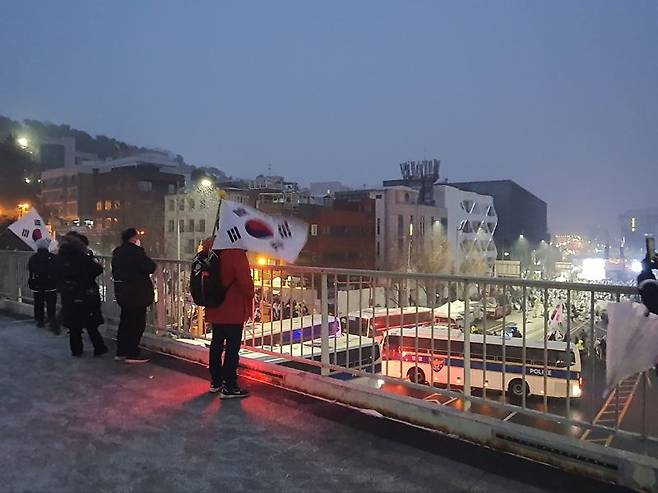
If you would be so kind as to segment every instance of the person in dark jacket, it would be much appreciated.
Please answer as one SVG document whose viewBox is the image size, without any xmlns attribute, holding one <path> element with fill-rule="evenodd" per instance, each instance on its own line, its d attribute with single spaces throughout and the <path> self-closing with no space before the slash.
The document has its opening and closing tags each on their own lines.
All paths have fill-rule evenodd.
<svg viewBox="0 0 658 493">
<path fill-rule="evenodd" d="M 656 259 L 650 259 L 646 257 L 642 261 L 642 269 L 637 278 L 638 289 L 643 303 L 651 313 L 658 315 L 658 283 L 651 269 L 656 268 Z"/>
<path fill-rule="evenodd" d="M 103 271 L 103 267 L 89 253 L 84 237 L 73 231 L 65 235 L 60 244 L 59 251 L 57 256 L 58 286 L 62 302 L 62 324 L 69 329 L 71 355 L 78 357 L 83 354 L 82 330 L 86 329 L 94 348 L 94 355 L 98 356 L 109 352 L 97 327 L 103 322 L 100 316 L 100 299 L 98 289 L 95 280 Z"/>
<path fill-rule="evenodd" d="M 38 327 L 44 327 L 44 303 L 45 305 L 50 329 L 56 334 L 60 334 L 60 330 L 56 316 L 57 288 L 57 267 L 56 256 L 49 251 L 50 240 L 43 238 L 36 242 L 37 248 L 37 252 L 31 256 L 28 262 L 29 277 L 28 284 L 33 293 L 34 309 L 34 318 Z"/>
<path fill-rule="evenodd" d="M 129 363 L 141 363 L 149 360 L 140 356 L 139 345 L 146 323 L 146 309 L 154 302 L 154 291 L 150 276 L 155 270 L 157 266 L 146 254 L 141 245 L 138 232 L 135 228 L 130 228 L 122 232 L 122 244 L 112 252 L 112 271 L 114 282 L 116 299 L 121 308 L 120 321 L 117 336 L 117 347 L 116 360 L 124 360 Z"/>
</svg>

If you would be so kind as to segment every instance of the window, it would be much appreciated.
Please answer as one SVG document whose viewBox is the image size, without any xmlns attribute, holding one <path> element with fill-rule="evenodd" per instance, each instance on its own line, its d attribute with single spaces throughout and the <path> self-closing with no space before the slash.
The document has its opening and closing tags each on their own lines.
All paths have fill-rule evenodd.
<svg viewBox="0 0 658 493">
<path fill-rule="evenodd" d="M 112 206 L 112 202 L 108 200 L 106 200 L 104 204 L 104 209 L 107 210 L 111 210 Z"/>
<path fill-rule="evenodd" d="M 178 207 L 179 211 L 184 211 L 185 209 L 184 199 L 179 199 L 178 202 Z"/>
<path fill-rule="evenodd" d="M 381 254 L 381 249 L 380 242 L 377 242 L 376 245 L 376 254 L 377 258 L 380 258 Z"/>
<path fill-rule="evenodd" d="M 152 182 L 148 181 L 140 181 L 137 183 L 137 187 L 138 191 L 144 192 L 148 192 L 152 191 Z"/>
<path fill-rule="evenodd" d="M 398 215 L 398 237 L 403 237 L 404 235 L 404 219 L 402 215 Z"/>
<path fill-rule="evenodd" d="M 169 199 L 171 200 L 168 200 L 168 210 L 170 211 L 174 211 L 175 209 L 175 203 L 173 199 Z"/>
<path fill-rule="evenodd" d="M 193 219 L 189 219 L 188 224 L 188 229 L 186 229 L 190 232 L 194 232 L 195 228 L 195 220 Z"/>
<path fill-rule="evenodd" d="M 119 209 L 120 207 L 120 201 L 116 200 L 114 200 L 112 206 L 113 204 L 113 209 Z"/>
<path fill-rule="evenodd" d="M 206 228 L 205 223 L 205 219 L 200 219 L 198 222 L 198 232 L 205 233 Z"/>
<path fill-rule="evenodd" d="M 206 207 L 206 201 L 205 199 L 201 199 L 199 204 L 199 208 L 201 209 L 205 209 Z"/>
<path fill-rule="evenodd" d="M 381 218 L 377 218 L 376 223 L 376 234 L 379 235 L 381 234 L 380 228 L 381 226 Z"/>
<path fill-rule="evenodd" d="M 317 236 L 318 232 L 318 225 L 316 224 L 312 224 L 310 228 L 310 232 L 311 236 Z"/>
<path fill-rule="evenodd" d="M 189 210 L 194 210 L 195 208 L 195 200 L 193 199 L 189 199 L 188 204 Z"/>
<path fill-rule="evenodd" d="M 102 201 L 98 201 L 96 204 L 96 210 L 98 211 L 102 211 L 103 209 L 103 203 Z"/>
<path fill-rule="evenodd" d="M 189 254 L 194 254 L 195 252 L 195 243 L 194 239 L 190 239 L 187 241 L 186 248 L 186 253 Z"/>
<path fill-rule="evenodd" d="M 173 220 L 169 220 L 168 225 L 168 231 L 169 233 L 173 233 L 175 230 L 175 221 Z"/>
<path fill-rule="evenodd" d="M 179 220 L 179 232 L 181 232 L 181 233 L 185 231 L 184 224 L 184 220 L 180 219 L 182 220 Z"/>
</svg>

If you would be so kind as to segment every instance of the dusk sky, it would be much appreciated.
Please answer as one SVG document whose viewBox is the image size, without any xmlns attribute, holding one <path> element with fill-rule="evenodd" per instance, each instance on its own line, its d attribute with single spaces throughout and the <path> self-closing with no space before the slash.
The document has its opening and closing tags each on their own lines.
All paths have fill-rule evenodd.
<svg viewBox="0 0 658 493">
<path fill-rule="evenodd" d="M 653 0 L 599 1 L 354 1 L 83 1 L 20 1 L 0 3 L 0 113 L 15 119 L 32 118 L 67 124 L 94 134 L 101 133 L 139 145 L 165 148 L 181 154 L 192 164 L 216 166 L 232 175 L 250 177 L 271 171 L 301 182 L 339 180 L 351 186 L 380 185 L 382 179 L 398 178 L 400 161 L 438 157 L 442 162 L 442 177 L 452 181 L 478 179 L 513 179 L 549 203 L 549 229 L 554 233 L 605 225 L 615 232 L 616 215 L 631 207 L 658 206 L 658 2 Z"/>
</svg>

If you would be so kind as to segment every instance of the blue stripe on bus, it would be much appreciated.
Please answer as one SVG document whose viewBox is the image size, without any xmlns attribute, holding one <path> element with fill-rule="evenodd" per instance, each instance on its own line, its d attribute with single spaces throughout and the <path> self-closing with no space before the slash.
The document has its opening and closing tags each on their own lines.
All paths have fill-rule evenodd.
<svg viewBox="0 0 658 493">
<path fill-rule="evenodd" d="M 580 372 L 554 369 L 547 368 L 547 377 L 567 379 L 568 373 L 570 379 L 575 380 L 580 378 Z M 544 372 L 544 368 L 540 366 L 526 365 L 526 374 L 538 376 L 543 376 Z M 502 374 L 504 364 L 500 363 L 492 362 L 486 362 L 486 371 L 501 372 Z M 464 359 L 452 358 L 448 360 L 444 358 L 445 365 L 462 368 L 464 367 Z M 513 365 L 507 364 L 504 371 L 507 373 L 522 374 L 524 368 L 520 365 Z M 471 360 L 471 369 L 485 370 L 484 362 L 477 360 Z M 431 362 L 435 357 L 419 355 L 417 359 L 419 363 L 431 364 Z"/>
</svg>

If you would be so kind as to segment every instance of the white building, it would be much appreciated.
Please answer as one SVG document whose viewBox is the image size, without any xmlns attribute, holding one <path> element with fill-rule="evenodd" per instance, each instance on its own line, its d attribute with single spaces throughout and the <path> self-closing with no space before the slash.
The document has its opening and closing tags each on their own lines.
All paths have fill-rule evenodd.
<svg viewBox="0 0 658 493">
<path fill-rule="evenodd" d="M 468 261 L 475 261 L 484 260 L 491 266 L 496 259 L 497 252 L 493 237 L 498 221 L 492 197 L 462 190 L 448 185 L 436 184 L 434 188 L 434 196 L 436 204 L 447 212 L 446 221 L 444 225 L 448 243 L 454 251 L 457 260 L 460 265 Z"/>
<path fill-rule="evenodd" d="M 165 253 L 165 258 L 182 259 L 192 259 L 202 241 L 212 235 L 219 204 L 219 194 L 217 188 L 198 185 L 193 188 L 179 191 L 165 196 L 165 219 L 164 223 Z M 229 187 L 220 189 L 226 193 L 226 199 L 231 201 L 254 206 L 253 195 L 250 190 Z"/>
</svg>

